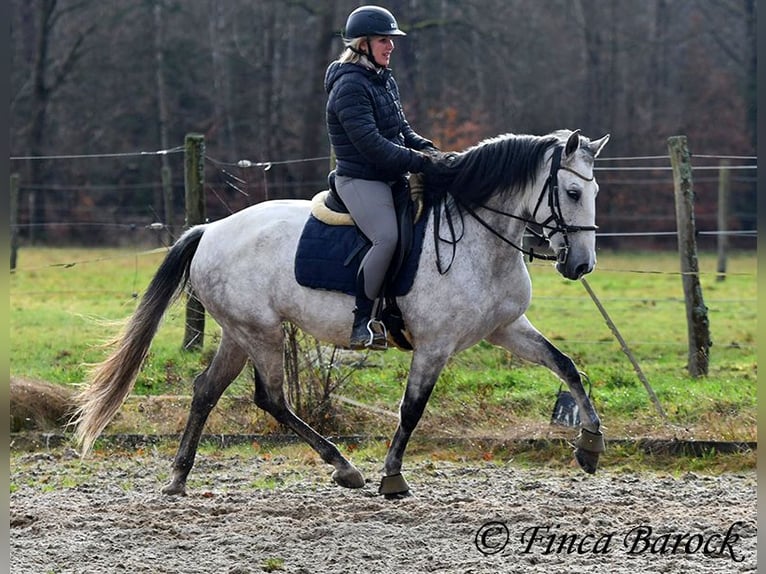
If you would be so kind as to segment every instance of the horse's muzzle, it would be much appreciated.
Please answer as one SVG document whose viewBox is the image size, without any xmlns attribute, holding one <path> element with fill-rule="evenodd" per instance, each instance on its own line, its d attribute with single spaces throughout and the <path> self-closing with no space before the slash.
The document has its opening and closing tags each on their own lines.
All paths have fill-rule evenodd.
<svg viewBox="0 0 766 574">
<path fill-rule="evenodd" d="M 568 251 L 565 247 L 558 252 L 557 257 L 556 270 L 564 277 L 571 280 L 577 280 L 589 273 L 593 270 L 594 266 L 591 262 L 587 261 L 578 263 L 571 261 L 568 255 Z"/>
</svg>

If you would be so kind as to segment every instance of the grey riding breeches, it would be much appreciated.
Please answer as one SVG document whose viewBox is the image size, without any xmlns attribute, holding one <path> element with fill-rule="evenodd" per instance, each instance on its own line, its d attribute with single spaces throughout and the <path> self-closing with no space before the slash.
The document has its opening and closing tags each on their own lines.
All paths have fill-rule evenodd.
<svg viewBox="0 0 766 574">
<path fill-rule="evenodd" d="M 398 228 L 391 187 L 390 183 L 342 176 L 337 176 L 335 181 L 337 191 L 350 213 L 360 231 L 371 241 L 372 245 L 360 264 L 360 271 L 363 277 L 365 295 L 370 299 L 375 299 L 379 294 L 385 279 L 385 275 L 395 251 L 398 239 Z"/>
</svg>

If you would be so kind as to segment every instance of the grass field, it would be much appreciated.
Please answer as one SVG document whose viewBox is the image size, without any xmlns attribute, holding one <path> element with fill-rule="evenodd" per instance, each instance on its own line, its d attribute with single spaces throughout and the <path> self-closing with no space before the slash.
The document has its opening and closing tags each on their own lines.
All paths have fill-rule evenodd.
<svg viewBox="0 0 766 574">
<path fill-rule="evenodd" d="M 708 307 L 713 346 L 708 377 L 693 379 L 686 372 L 686 319 L 677 253 L 599 252 L 599 265 L 588 281 L 624 337 L 675 427 L 664 427 L 636 373 L 582 285 L 561 278 L 548 263 L 532 263 L 533 301 L 527 315 L 535 325 L 590 376 L 593 400 L 610 436 L 685 435 L 699 439 L 756 440 L 756 252 L 731 254 L 726 281 L 716 281 L 714 254 L 700 254 L 703 296 Z M 164 254 L 117 249 L 22 249 L 17 270 L 10 278 L 10 375 L 78 386 L 85 380 L 87 366 L 104 358 L 103 343 L 119 331 L 119 322 L 130 315 Z M 548 370 L 522 362 L 503 350 L 483 343 L 453 358 L 439 380 L 422 427 L 427 432 L 458 436 L 474 433 L 489 436 L 546 432 L 559 382 Z M 136 386 L 136 395 L 190 395 L 192 378 L 210 358 L 218 338 L 218 327 L 208 319 L 205 348 L 201 354 L 182 351 L 184 306 L 176 303 L 167 314 Z M 368 355 L 362 368 L 342 367 L 344 380 L 340 395 L 372 408 L 395 413 L 405 382 L 410 354 L 394 350 Z M 342 403 L 326 426 L 331 432 L 391 432 L 391 418 Z M 253 394 L 247 370 L 227 392 L 227 400 L 237 403 Z M 246 423 L 267 428 L 269 424 L 253 413 Z M 258 432 L 253 427 L 240 432 Z"/>
</svg>

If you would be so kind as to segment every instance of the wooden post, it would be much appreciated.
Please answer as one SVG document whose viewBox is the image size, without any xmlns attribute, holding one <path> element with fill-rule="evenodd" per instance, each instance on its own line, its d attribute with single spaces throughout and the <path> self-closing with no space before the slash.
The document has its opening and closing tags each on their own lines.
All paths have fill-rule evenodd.
<svg viewBox="0 0 766 574">
<path fill-rule="evenodd" d="M 615 336 L 621 347 L 633 366 L 638 377 L 644 386 L 648 394 L 658 413 L 666 423 L 669 423 L 669 419 L 660 402 L 634 355 L 605 309 L 584 277 L 579 279 L 596 305 L 607 325 Z"/>
<path fill-rule="evenodd" d="M 10 270 L 16 269 L 17 263 L 18 241 L 18 216 L 19 206 L 18 202 L 19 192 L 19 182 L 20 178 L 17 173 L 10 176 L 10 230 L 11 234 L 10 241 Z"/>
<path fill-rule="evenodd" d="M 205 147 L 204 136 L 199 134 L 188 134 L 185 139 L 185 224 L 187 228 L 205 222 L 204 179 L 204 159 Z M 186 308 L 185 330 L 183 348 L 189 350 L 202 348 L 204 341 L 205 309 L 190 290 Z"/>
<path fill-rule="evenodd" d="M 717 222 L 718 235 L 717 238 L 717 281 L 723 281 L 726 275 L 728 244 L 728 238 L 727 234 L 728 230 L 729 202 L 730 175 L 729 162 L 725 158 L 721 163 L 719 171 L 718 201 Z"/>
<path fill-rule="evenodd" d="M 686 136 L 672 136 L 668 140 L 674 183 L 678 242 L 683 286 L 685 297 L 689 345 L 688 371 L 691 376 L 696 377 L 707 375 L 708 371 L 710 340 L 707 308 L 704 303 L 699 277 L 699 269 L 695 236 L 694 195 L 692 179 L 692 169 Z"/>
</svg>

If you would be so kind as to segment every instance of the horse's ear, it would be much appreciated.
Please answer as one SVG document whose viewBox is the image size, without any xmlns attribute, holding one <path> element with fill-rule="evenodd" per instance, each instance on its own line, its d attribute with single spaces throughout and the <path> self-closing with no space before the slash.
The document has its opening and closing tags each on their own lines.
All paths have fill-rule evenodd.
<svg viewBox="0 0 766 574">
<path fill-rule="evenodd" d="M 607 134 L 598 140 L 590 142 L 588 145 L 589 148 L 593 154 L 594 157 L 598 157 L 599 154 L 603 148 L 610 138 L 610 134 Z"/>
<path fill-rule="evenodd" d="M 580 130 L 578 129 L 572 132 L 567 141 L 565 147 L 565 156 L 569 156 L 575 152 L 579 148 L 580 142 Z"/>
</svg>

